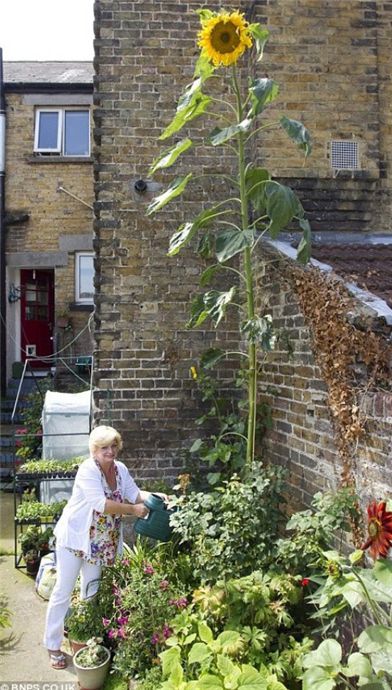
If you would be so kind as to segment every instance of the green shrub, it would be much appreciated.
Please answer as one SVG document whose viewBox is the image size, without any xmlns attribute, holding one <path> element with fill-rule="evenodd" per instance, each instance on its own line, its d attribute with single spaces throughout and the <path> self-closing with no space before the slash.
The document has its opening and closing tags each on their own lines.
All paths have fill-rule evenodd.
<svg viewBox="0 0 392 690">
<path fill-rule="evenodd" d="M 171 517 L 171 523 L 181 545 L 188 550 L 195 578 L 205 582 L 213 582 L 225 575 L 229 578 L 248 574 L 255 569 L 268 567 L 273 560 L 280 526 L 283 516 L 280 507 L 282 501 L 283 481 L 283 471 L 279 468 L 268 468 L 256 462 L 243 480 L 236 475 L 219 487 L 208 493 L 197 492 L 183 495 L 174 501 L 179 508 Z"/>
</svg>

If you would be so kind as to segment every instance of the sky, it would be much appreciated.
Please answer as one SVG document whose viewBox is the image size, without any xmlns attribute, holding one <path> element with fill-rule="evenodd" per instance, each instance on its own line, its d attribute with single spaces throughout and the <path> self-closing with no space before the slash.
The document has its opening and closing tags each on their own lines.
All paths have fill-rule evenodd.
<svg viewBox="0 0 392 690">
<path fill-rule="evenodd" d="M 52 60 L 56 61 L 93 60 L 93 0 L 0 0 L 0 46 L 3 50 L 3 61 L 26 60 Z"/>
</svg>

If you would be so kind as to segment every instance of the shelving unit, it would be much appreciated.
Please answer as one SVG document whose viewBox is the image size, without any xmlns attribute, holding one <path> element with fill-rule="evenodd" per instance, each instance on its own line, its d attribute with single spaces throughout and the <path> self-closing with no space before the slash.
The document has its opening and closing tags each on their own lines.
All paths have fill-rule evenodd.
<svg viewBox="0 0 392 690">
<path fill-rule="evenodd" d="M 16 471 L 14 474 L 14 566 L 18 569 L 26 569 L 27 567 L 23 560 L 23 555 L 20 548 L 19 541 L 20 536 L 28 526 L 33 525 L 45 528 L 56 524 L 60 514 L 52 513 L 54 515 L 37 518 L 25 519 L 27 518 L 19 519 L 17 516 L 17 507 L 21 504 L 23 491 L 24 487 L 30 487 L 35 489 L 36 498 L 39 502 L 41 495 L 41 483 L 48 480 L 52 482 L 57 482 L 67 480 L 71 480 L 75 477 L 77 469 L 61 472 L 24 473 Z"/>
</svg>

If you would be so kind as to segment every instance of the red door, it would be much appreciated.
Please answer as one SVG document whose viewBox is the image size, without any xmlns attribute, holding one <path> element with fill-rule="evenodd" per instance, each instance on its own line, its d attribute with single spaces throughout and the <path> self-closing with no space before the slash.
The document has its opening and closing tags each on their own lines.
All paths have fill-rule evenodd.
<svg viewBox="0 0 392 690">
<path fill-rule="evenodd" d="M 53 340 L 54 302 L 54 270 L 31 269 L 33 270 L 21 270 L 21 360 L 24 361 L 28 358 L 33 367 L 49 366 L 48 362 L 42 361 L 39 357 L 47 357 L 53 353 Z"/>
</svg>

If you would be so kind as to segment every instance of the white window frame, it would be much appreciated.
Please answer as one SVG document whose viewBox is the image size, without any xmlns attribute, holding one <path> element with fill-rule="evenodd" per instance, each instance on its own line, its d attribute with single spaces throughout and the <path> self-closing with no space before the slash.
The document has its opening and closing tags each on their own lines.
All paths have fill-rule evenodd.
<svg viewBox="0 0 392 690">
<path fill-rule="evenodd" d="M 85 158 L 91 156 L 91 127 L 90 108 L 83 106 L 76 107 L 52 108 L 47 107 L 43 108 L 37 108 L 35 112 L 34 152 L 44 154 L 55 154 L 66 158 L 71 157 Z M 88 152 L 85 154 L 65 154 L 65 113 L 72 112 L 87 112 L 89 120 L 88 121 L 89 126 L 88 131 Z M 39 148 L 40 119 L 41 113 L 47 113 L 52 112 L 58 113 L 57 148 Z"/>
<path fill-rule="evenodd" d="M 81 288 L 79 276 L 80 276 L 80 259 L 85 256 L 89 257 L 94 258 L 94 253 L 91 251 L 82 251 L 78 252 L 75 252 L 75 303 L 80 304 L 93 305 L 93 297 L 89 298 L 83 297 L 80 296 L 80 288 Z"/>
</svg>

